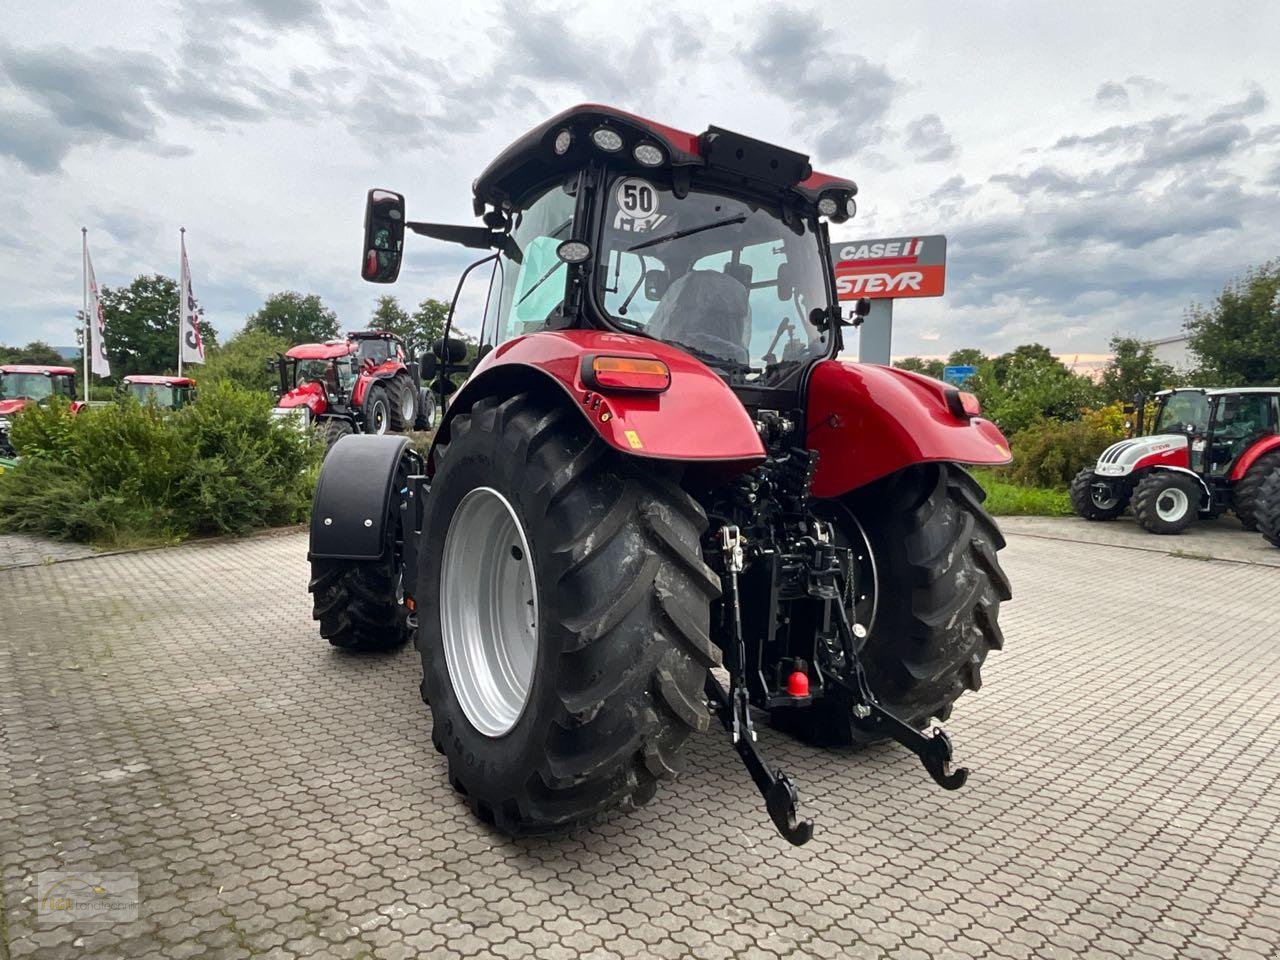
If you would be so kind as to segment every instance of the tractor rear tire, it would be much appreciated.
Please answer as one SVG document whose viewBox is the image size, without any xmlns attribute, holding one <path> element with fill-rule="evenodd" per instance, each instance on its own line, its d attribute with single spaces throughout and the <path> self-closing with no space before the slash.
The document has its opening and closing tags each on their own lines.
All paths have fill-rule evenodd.
<svg viewBox="0 0 1280 960">
<path fill-rule="evenodd" d="M 871 690 L 883 706 L 919 729 L 932 719 L 947 720 L 955 701 L 966 689 L 977 691 L 981 684 L 980 670 L 989 652 L 1003 648 L 1003 635 L 998 625 L 999 603 L 1012 599 L 1010 584 L 996 556 L 1006 543 L 993 518 L 982 505 L 986 493 L 964 469 L 954 463 L 915 465 L 852 495 L 842 503 L 865 529 L 874 555 L 878 595 L 875 614 L 861 658 Z M 827 695 L 810 706 L 772 711 L 774 725 L 817 746 L 842 746 L 880 739 L 866 733 L 852 716 L 852 699 L 844 689 L 832 686 Z"/>
<path fill-rule="evenodd" d="M 415 424 L 415 430 L 424 431 L 434 429 L 437 421 L 437 406 L 434 394 L 426 387 L 420 387 L 418 394 L 417 418 Z"/>
<path fill-rule="evenodd" d="M 390 382 L 390 429 L 395 432 L 404 432 L 415 428 L 418 416 L 418 398 L 416 386 L 408 376 L 398 375 Z"/>
<path fill-rule="evenodd" d="M 1128 498 L 1124 496 L 1114 496 L 1109 500 L 1099 501 L 1093 488 L 1095 474 L 1093 470 L 1087 467 L 1079 472 L 1072 481 L 1069 488 L 1070 497 L 1073 508 L 1078 516 L 1091 521 L 1105 521 L 1112 520 L 1120 516 L 1127 505 Z"/>
<path fill-rule="evenodd" d="M 707 518 L 695 501 L 658 464 L 634 462 L 610 449 L 573 409 L 524 393 L 508 399 L 484 398 L 449 423 L 449 443 L 436 449 L 436 466 L 425 521 L 419 591 L 424 700 L 431 704 L 434 746 L 447 757 L 450 781 L 477 817 L 509 835 L 537 833 L 592 823 L 612 809 L 643 805 L 680 767 L 679 754 L 687 737 L 710 726 L 704 691 L 706 672 L 722 660 L 710 637 L 710 604 L 720 591 L 718 577 L 703 563 L 700 542 Z M 485 503 L 504 514 L 510 545 L 495 532 L 488 539 L 501 544 L 488 560 L 476 560 L 479 576 L 466 575 L 472 554 L 462 545 L 478 541 L 483 524 L 468 520 L 467 502 Z M 528 564 L 513 583 L 520 598 L 532 582 L 528 627 L 513 613 L 499 613 L 505 563 Z M 505 631 L 482 628 L 502 622 L 524 646 L 485 662 L 515 668 L 516 685 L 497 669 L 466 669 L 507 642 L 488 639 Z"/>
<path fill-rule="evenodd" d="M 1280 467 L 1276 467 L 1263 481 L 1260 486 L 1256 514 L 1259 529 L 1264 537 L 1271 545 L 1280 548 Z"/>
<path fill-rule="evenodd" d="M 1181 533 L 1197 519 L 1201 488 L 1194 478 L 1182 473 L 1164 470 L 1154 470 L 1142 477 L 1136 485 L 1132 498 L 1133 513 L 1139 525 L 1148 532 L 1161 535 L 1175 535 Z"/>
<path fill-rule="evenodd" d="M 1258 505 L 1260 489 L 1266 479 L 1280 468 L 1280 450 L 1262 455 L 1249 469 L 1236 485 L 1233 494 L 1233 510 L 1246 530 L 1258 529 Z"/>
<path fill-rule="evenodd" d="M 352 425 L 345 419 L 331 417 L 323 420 L 319 427 L 319 433 L 325 444 L 326 455 L 335 444 L 344 437 L 352 435 L 354 431 Z"/>
</svg>

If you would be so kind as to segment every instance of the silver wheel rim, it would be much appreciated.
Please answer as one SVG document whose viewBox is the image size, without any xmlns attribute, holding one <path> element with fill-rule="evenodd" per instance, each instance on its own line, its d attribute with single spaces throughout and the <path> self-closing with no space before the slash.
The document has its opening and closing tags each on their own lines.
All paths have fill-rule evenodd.
<svg viewBox="0 0 1280 960">
<path fill-rule="evenodd" d="M 1186 513 L 1189 507 L 1189 500 L 1185 491 L 1176 487 L 1169 487 L 1160 491 L 1156 498 L 1156 511 L 1161 520 L 1168 522 L 1175 522 L 1181 519 Z"/>
<path fill-rule="evenodd" d="M 388 424 L 387 409 L 385 403 L 382 399 L 378 399 L 372 404 L 371 411 L 371 421 L 374 433 L 380 435 L 385 434 L 387 430 Z"/>
<path fill-rule="evenodd" d="M 411 388 L 402 390 L 403 397 L 401 411 L 401 418 L 407 423 L 411 425 L 416 413 L 414 399 Z"/>
<path fill-rule="evenodd" d="M 477 487 L 466 494 L 456 508 L 445 538 L 440 579 L 440 616 L 445 659 L 453 691 L 468 721 L 483 735 L 496 739 L 511 730 L 519 719 L 527 701 L 536 660 L 538 604 L 535 573 L 526 535 L 508 499 L 490 487 Z"/>
<path fill-rule="evenodd" d="M 1094 507 L 1100 510 L 1108 510 L 1114 508 L 1118 502 L 1118 498 L 1113 495 L 1109 487 L 1099 484 L 1094 484 L 1091 489 L 1091 499 Z"/>
</svg>

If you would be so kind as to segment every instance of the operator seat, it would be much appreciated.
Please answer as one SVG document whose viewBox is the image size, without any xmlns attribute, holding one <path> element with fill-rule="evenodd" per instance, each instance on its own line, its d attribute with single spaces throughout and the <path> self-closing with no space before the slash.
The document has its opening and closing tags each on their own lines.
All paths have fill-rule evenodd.
<svg viewBox="0 0 1280 960">
<path fill-rule="evenodd" d="M 718 271 L 693 270 L 673 282 L 655 309 L 647 327 L 647 333 L 656 339 L 678 342 L 745 365 L 749 363 L 749 347 L 751 328 L 751 314 L 747 289 L 739 280 Z"/>
</svg>

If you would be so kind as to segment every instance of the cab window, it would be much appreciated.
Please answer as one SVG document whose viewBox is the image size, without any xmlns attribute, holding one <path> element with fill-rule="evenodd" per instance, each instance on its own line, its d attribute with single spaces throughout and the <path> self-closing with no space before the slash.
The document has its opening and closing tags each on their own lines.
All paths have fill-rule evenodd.
<svg viewBox="0 0 1280 960">
<path fill-rule="evenodd" d="M 562 305 L 566 290 L 567 267 L 556 255 L 556 248 L 571 235 L 576 201 L 574 184 L 556 183 L 536 196 L 516 215 L 511 237 L 518 254 L 504 250 L 499 256 L 499 268 L 495 274 L 496 298 L 491 295 L 491 309 L 495 316 L 491 335 L 486 321 L 486 342 L 496 345 L 516 337 L 546 328 L 547 321 Z"/>
</svg>

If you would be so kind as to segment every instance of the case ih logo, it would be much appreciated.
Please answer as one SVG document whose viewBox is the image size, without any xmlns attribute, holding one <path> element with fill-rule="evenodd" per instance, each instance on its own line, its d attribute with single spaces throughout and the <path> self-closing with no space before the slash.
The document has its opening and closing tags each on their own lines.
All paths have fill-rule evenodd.
<svg viewBox="0 0 1280 960">
<path fill-rule="evenodd" d="M 945 283 L 946 239 L 943 235 L 881 239 L 832 244 L 838 299 L 932 297 L 943 295 Z"/>
</svg>

